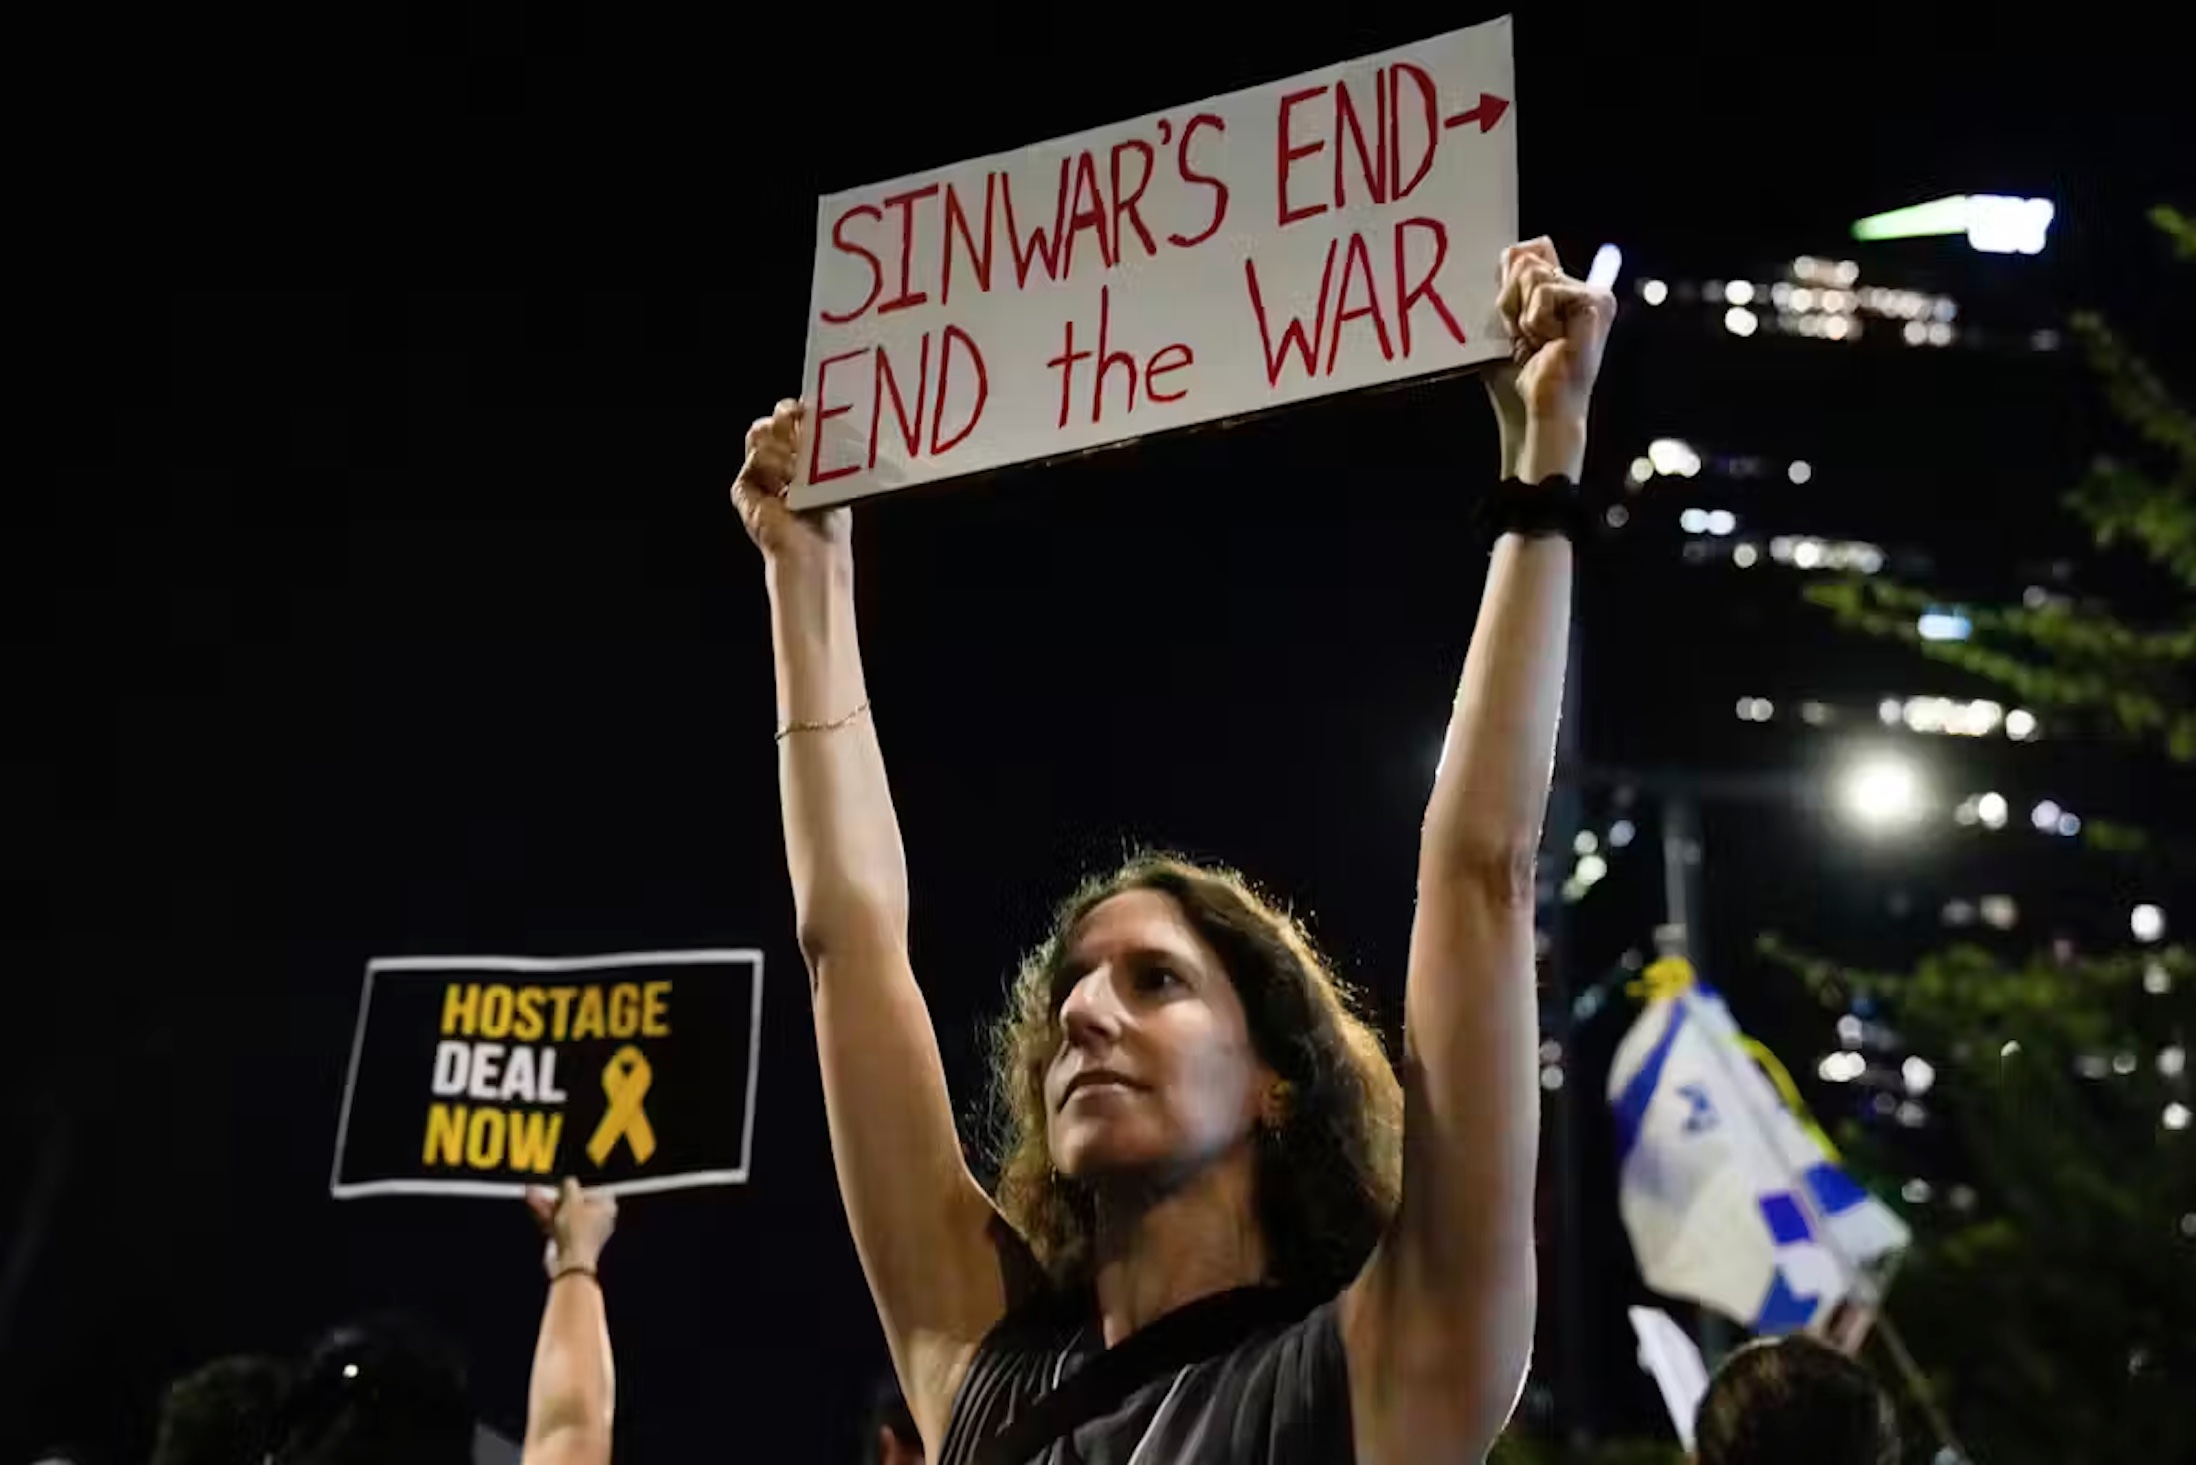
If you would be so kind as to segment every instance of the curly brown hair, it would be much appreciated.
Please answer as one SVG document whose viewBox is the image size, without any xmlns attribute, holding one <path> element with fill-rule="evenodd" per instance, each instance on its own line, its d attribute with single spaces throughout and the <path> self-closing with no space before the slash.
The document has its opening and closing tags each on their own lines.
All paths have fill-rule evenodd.
<svg viewBox="0 0 2196 1465">
<path fill-rule="evenodd" d="M 1290 1090 L 1279 1126 L 1260 1130 L 1256 1166 L 1256 1203 L 1273 1282 L 1326 1292 L 1339 1290 L 1360 1271 L 1395 1209 L 1400 1192 L 1402 1097 L 1391 1063 L 1355 992 L 1330 971 L 1295 918 L 1262 897 L 1241 875 L 1159 852 L 1134 855 L 1118 871 L 1091 878 L 1059 905 L 1047 939 L 1024 961 L 992 1035 L 992 1079 L 998 1170 L 996 1203 L 1058 1288 L 1088 1283 L 1095 1216 L 1087 1190 L 1054 1172 L 1049 1147 L 1043 1081 L 1060 1042 L 1057 990 L 1075 931 L 1100 904 L 1118 894 L 1145 889 L 1172 897 L 1193 929 L 1216 952 L 1245 1009 L 1249 1037 L 1260 1058 Z"/>
</svg>

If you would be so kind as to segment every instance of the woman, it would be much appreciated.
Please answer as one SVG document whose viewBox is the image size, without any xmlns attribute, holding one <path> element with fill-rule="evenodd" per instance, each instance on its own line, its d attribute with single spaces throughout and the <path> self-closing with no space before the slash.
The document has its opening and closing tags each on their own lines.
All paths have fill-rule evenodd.
<svg viewBox="0 0 2196 1465">
<path fill-rule="evenodd" d="M 905 861 L 858 655 L 847 510 L 795 515 L 782 500 L 798 464 L 803 408 L 789 401 L 752 428 L 733 499 L 764 560 L 773 624 L 784 828 L 842 1197 L 897 1371 L 931 1460 L 1160 1465 L 1350 1460 L 1375 1465 L 1482 1457 L 1508 1417 L 1528 1364 L 1535 1303 L 1531 1202 L 1538 1129 L 1531 874 L 1550 777 L 1568 628 L 1572 546 L 1550 529 L 1575 523 L 1588 402 L 1615 305 L 1569 276 L 1545 239 L 1504 251 L 1501 302 L 1515 361 L 1488 377 L 1502 428 L 1506 488 L 1495 496 L 1499 537 L 1422 836 L 1400 1085 L 1298 930 L 1229 875 L 1148 859 L 1078 894 L 1023 974 L 1000 1044 L 1010 1143 L 996 1200 L 975 1181 L 958 1140 L 935 1035 L 908 960 Z M 1051 1436 L 1047 1401 L 1077 1400 L 1065 1440 Z M 1150 1378 L 1109 1367 L 1141 1349 Z"/>
</svg>

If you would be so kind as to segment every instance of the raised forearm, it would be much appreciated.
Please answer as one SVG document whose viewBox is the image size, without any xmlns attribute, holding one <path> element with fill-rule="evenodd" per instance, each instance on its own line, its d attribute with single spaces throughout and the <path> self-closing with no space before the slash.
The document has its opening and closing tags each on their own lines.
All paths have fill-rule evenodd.
<svg viewBox="0 0 2196 1465">
<path fill-rule="evenodd" d="M 771 563 L 768 576 L 780 727 L 793 729 L 779 743 L 779 772 L 787 857 L 803 950 L 814 960 L 820 950 L 848 936 L 854 922 L 904 941 L 907 918 L 907 884 L 904 853 L 874 724 L 868 714 L 854 715 L 868 700 L 858 640 L 851 561 L 839 560 L 797 565 Z"/>
<path fill-rule="evenodd" d="M 1572 548 L 1566 539 L 1504 536 L 1495 546 L 1422 834 L 1422 872 L 1428 876 L 1478 872 L 1514 879 L 1527 867 L 1538 842 L 1549 790 L 1570 623 Z"/>
<path fill-rule="evenodd" d="M 552 1283 L 544 1310 L 530 1379 L 525 1448 L 529 1462 L 608 1460 L 615 1405 L 614 1364 L 601 1291 L 591 1278 L 574 1274 Z"/>
</svg>

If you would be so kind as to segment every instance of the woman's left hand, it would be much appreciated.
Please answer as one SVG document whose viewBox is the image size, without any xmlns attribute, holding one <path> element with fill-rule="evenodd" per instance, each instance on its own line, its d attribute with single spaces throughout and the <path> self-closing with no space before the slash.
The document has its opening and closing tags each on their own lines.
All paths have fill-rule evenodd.
<svg viewBox="0 0 2196 1465">
<path fill-rule="evenodd" d="M 1509 247 L 1503 254 L 1503 283 L 1497 304 L 1511 339 L 1514 381 L 1497 381 L 1507 374 L 1499 367 L 1489 370 L 1489 385 L 1499 412 L 1505 409 L 1504 391 L 1513 393 L 1529 424 L 1583 425 L 1616 308 L 1613 293 L 1564 274 L 1552 242 L 1544 237 Z"/>
</svg>

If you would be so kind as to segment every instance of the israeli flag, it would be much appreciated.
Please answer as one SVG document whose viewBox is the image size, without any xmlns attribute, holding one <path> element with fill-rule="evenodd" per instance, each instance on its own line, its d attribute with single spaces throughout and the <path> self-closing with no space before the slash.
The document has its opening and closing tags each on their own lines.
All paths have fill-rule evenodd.
<svg viewBox="0 0 2196 1465">
<path fill-rule="evenodd" d="M 1615 1054 L 1607 1089 L 1616 1122 L 1620 1171 L 1619 1208 L 1645 1281 L 1658 1292 L 1709 1306 L 1758 1333 L 1779 1334 L 1823 1324 L 1840 1301 L 1853 1294 L 1874 1302 L 1876 1271 L 1911 1239 L 1907 1226 L 1845 1173 L 1758 1068 L 1724 1001 L 1678 960 L 1668 959 L 1648 972 L 1653 995 Z"/>
</svg>

